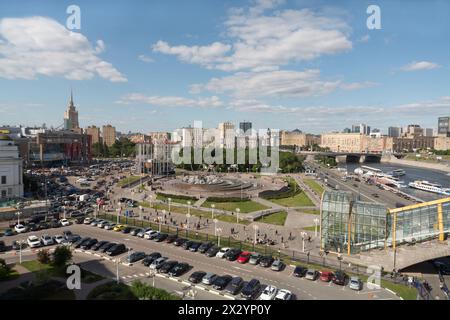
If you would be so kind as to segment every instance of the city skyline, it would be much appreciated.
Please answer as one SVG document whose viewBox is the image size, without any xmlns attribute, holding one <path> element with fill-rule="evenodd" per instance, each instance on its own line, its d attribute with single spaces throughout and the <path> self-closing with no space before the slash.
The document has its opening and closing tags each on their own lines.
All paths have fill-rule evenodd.
<svg viewBox="0 0 450 320">
<path fill-rule="evenodd" d="M 231 121 L 236 125 L 246 119 L 256 128 L 300 129 L 304 132 L 319 134 L 323 132 L 340 131 L 354 124 L 365 123 L 386 133 L 390 126 L 405 126 L 412 123 L 436 130 L 438 116 L 447 116 L 450 108 L 450 95 L 445 84 L 449 81 L 448 43 L 437 40 L 448 38 L 450 4 L 443 1 L 415 2 L 405 7 L 398 1 L 380 1 L 382 30 L 369 30 L 366 25 L 368 2 L 345 1 L 337 5 L 328 1 L 266 1 L 223 2 L 209 1 L 176 4 L 179 10 L 173 10 L 173 3 L 156 1 L 149 3 L 137 0 L 133 8 L 118 4 L 93 3 L 78 1 L 81 12 L 81 30 L 69 31 L 66 27 L 68 2 L 38 5 L 26 1 L 20 6 L 0 2 L 0 84 L 4 89 L 0 102 L 1 125 L 10 124 L 59 126 L 63 123 L 62 114 L 66 110 L 70 88 L 74 90 L 74 103 L 79 113 L 80 128 L 111 123 L 120 132 L 172 131 L 200 120 L 208 127 L 216 127 L 219 122 Z M 101 15 L 106 6 L 110 16 Z"/>
</svg>

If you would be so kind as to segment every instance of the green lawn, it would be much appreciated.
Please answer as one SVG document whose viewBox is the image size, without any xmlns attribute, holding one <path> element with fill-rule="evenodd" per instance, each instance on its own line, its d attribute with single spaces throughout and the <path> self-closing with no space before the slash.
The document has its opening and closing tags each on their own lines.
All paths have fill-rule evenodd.
<svg viewBox="0 0 450 320">
<path fill-rule="evenodd" d="M 287 207 L 291 207 L 310 206 L 314 206 L 314 204 L 304 192 L 301 192 L 296 195 L 292 197 L 277 199 L 272 199 L 268 201 Z"/>
<path fill-rule="evenodd" d="M 303 210 L 299 210 L 298 212 L 305 213 L 305 214 L 309 214 L 320 215 L 320 210 L 310 209 L 301 209 Z"/>
<path fill-rule="evenodd" d="M 15 270 L 11 270 L 10 272 L 5 278 L 1 279 L 0 278 L 0 282 L 8 281 L 16 279 L 21 275 Z"/>
<path fill-rule="evenodd" d="M 140 180 L 141 177 L 139 176 L 132 176 L 125 178 L 121 180 L 118 182 L 118 186 L 127 186 L 125 185 L 131 184 L 139 180 Z"/>
<path fill-rule="evenodd" d="M 311 231 L 315 231 L 315 226 L 310 226 L 306 227 L 303 227 L 304 230 Z M 318 232 L 320 232 L 320 226 L 318 226 L 317 229 Z"/>
<path fill-rule="evenodd" d="M 287 212 L 283 211 L 279 211 L 281 212 L 276 212 L 257 219 L 256 221 L 266 223 L 268 224 L 279 225 L 283 226 L 287 217 Z"/>
<path fill-rule="evenodd" d="M 175 196 L 170 196 L 172 204 L 173 202 L 183 204 L 187 204 L 188 201 L 191 201 L 191 205 L 192 204 L 198 200 L 194 199 L 188 199 L 178 198 Z M 157 200 L 168 201 L 169 196 L 162 195 L 158 194 L 156 198 Z"/>
<path fill-rule="evenodd" d="M 230 211 L 235 212 L 237 207 L 238 208 L 239 208 L 241 213 L 248 213 L 261 210 L 268 209 L 268 207 L 256 202 L 249 200 L 244 200 L 246 201 L 232 202 L 215 202 L 205 201 L 202 205 L 202 207 L 209 208 L 211 208 L 211 205 L 214 204 L 216 209 Z"/>
<path fill-rule="evenodd" d="M 31 272 L 35 272 L 43 270 L 48 270 L 52 271 L 53 269 L 53 267 L 52 266 L 47 264 L 43 264 L 36 260 L 32 260 L 30 261 L 23 261 L 21 265 L 27 269 Z"/>
<path fill-rule="evenodd" d="M 324 190 L 324 188 L 315 181 L 312 179 L 304 179 L 303 182 L 307 185 L 315 192 L 320 196 L 321 196 Z"/>
</svg>

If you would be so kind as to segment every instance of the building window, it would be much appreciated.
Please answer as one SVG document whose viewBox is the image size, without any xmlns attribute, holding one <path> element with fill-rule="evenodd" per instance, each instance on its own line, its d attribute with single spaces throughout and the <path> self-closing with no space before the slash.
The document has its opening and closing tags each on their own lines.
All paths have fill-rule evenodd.
<svg viewBox="0 0 450 320">
<path fill-rule="evenodd" d="M 2 185 L 6 184 L 6 178 L 8 177 L 4 176 L 1 176 L 1 184 L 4 184 Z"/>
<path fill-rule="evenodd" d="M 1 196 L 2 198 L 6 198 L 6 190 L 2 190 L 1 192 Z"/>
</svg>

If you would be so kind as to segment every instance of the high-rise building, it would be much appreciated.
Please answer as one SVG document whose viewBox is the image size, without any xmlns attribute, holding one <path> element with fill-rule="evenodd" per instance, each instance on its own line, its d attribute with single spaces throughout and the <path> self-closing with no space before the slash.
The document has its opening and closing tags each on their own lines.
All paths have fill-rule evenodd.
<svg viewBox="0 0 450 320">
<path fill-rule="evenodd" d="M 19 155 L 19 149 L 8 135 L 4 134 L 0 134 L 0 200 L 5 200 L 9 198 L 19 198 L 23 197 L 23 167 L 22 160 Z"/>
<path fill-rule="evenodd" d="M 423 131 L 423 135 L 427 137 L 430 137 L 434 136 L 434 130 L 431 128 L 424 128 Z"/>
<path fill-rule="evenodd" d="M 345 133 L 351 133 L 352 131 L 352 129 L 348 128 L 344 128 L 342 132 Z"/>
<path fill-rule="evenodd" d="M 388 136 L 391 137 L 400 137 L 402 133 L 402 128 L 400 127 L 389 127 L 388 130 Z"/>
<path fill-rule="evenodd" d="M 76 111 L 73 100 L 73 94 L 71 90 L 71 94 L 69 104 L 67 109 L 64 114 L 64 129 L 67 130 L 72 130 L 77 129 L 79 128 L 78 115 L 78 111 Z"/>
<path fill-rule="evenodd" d="M 218 129 L 219 131 L 220 146 L 223 148 L 233 148 L 235 145 L 235 136 L 236 138 L 235 131 L 234 132 L 235 126 L 230 122 L 226 122 L 222 123 L 219 123 Z"/>
<path fill-rule="evenodd" d="M 450 116 L 446 116 L 448 117 L 439 117 L 438 120 L 438 135 L 442 135 L 445 136 L 450 137 Z"/>
<path fill-rule="evenodd" d="M 116 139 L 116 131 L 115 127 L 114 127 L 109 124 L 107 125 L 102 127 L 103 142 L 109 147 L 110 147 L 115 143 Z"/>
<path fill-rule="evenodd" d="M 352 125 L 352 133 L 361 133 L 365 135 L 369 135 L 371 131 L 370 126 L 368 126 L 365 124 L 360 124 L 356 125 Z"/>
<path fill-rule="evenodd" d="M 240 122 L 239 125 L 239 129 L 243 131 L 245 134 L 248 131 L 252 129 L 252 123 L 247 121 L 243 121 L 245 122 Z"/>
<path fill-rule="evenodd" d="M 90 127 L 86 128 L 86 134 L 92 136 L 92 144 L 99 143 L 101 143 L 101 137 L 100 128 L 94 125 L 92 126 L 88 126 Z"/>
</svg>

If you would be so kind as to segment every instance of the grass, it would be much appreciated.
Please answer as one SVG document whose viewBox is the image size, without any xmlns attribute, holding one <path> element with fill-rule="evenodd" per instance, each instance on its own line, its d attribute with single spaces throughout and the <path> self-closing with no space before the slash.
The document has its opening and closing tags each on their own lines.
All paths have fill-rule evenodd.
<svg viewBox="0 0 450 320">
<path fill-rule="evenodd" d="M 310 231 L 315 231 L 315 226 L 309 226 L 308 227 L 304 227 L 301 229 L 305 230 Z M 317 230 L 319 232 L 320 232 L 320 228 L 318 225 Z"/>
<path fill-rule="evenodd" d="M 314 206 L 314 204 L 304 192 L 301 192 L 296 195 L 292 197 L 277 199 L 272 199 L 268 201 L 287 207 L 293 207 L 310 206 Z"/>
<path fill-rule="evenodd" d="M 381 286 L 385 288 L 389 289 L 395 292 L 405 300 L 416 300 L 417 296 L 417 290 L 414 288 L 410 288 L 404 285 L 394 283 L 389 281 L 383 280 L 381 280 Z"/>
<path fill-rule="evenodd" d="M 32 260 L 30 261 L 23 261 L 21 265 L 22 266 L 31 272 L 37 272 L 43 270 L 48 270 L 52 271 L 54 267 L 48 264 L 43 264 L 36 260 Z"/>
<path fill-rule="evenodd" d="M 311 188 L 314 192 L 320 196 L 321 196 L 324 190 L 324 188 L 315 181 L 312 179 L 304 179 L 303 182 Z"/>
<path fill-rule="evenodd" d="M 320 210 L 310 209 L 303 209 L 298 212 L 308 214 L 320 215 Z"/>
<path fill-rule="evenodd" d="M 235 202 L 215 202 L 205 201 L 202 205 L 202 207 L 209 208 L 211 208 L 211 205 L 214 204 L 216 209 L 235 212 L 237 207 L 238 208 L 239 208 L 241 213 L 248 213 L 261 210 L 268 209 L 268 207 L 261 204 L 253 201 L 251 200 L 243 200 L 245 201 Z"/>
<path fill-rule="evenodd" d="M 131 184 L 139 180 L 140 180 L 141 177 L 139 176 L 132 176 L 125 178 L 121 180 L 116 184 L 121 187 L 126 185 Z"/>
<path fill-rule="evenodd" d="M 0 279 L 0 282 L 11 281 L 9 280 L 14 280 L 20 277 L 20 275 L 16 270 L 12 269 L 6 277 L 2 279 Z"/>
<path fill-rule="evenodd" d="M 187 204 L 188 200 L 189 202 L 190 200 L 192 205 L 196 200 L 192 199 L 191 200 L 187 199 L 178 198 L 174 196 L 166 196 L 159 194 L 158 194 L 156 198 L 158 200 L 164 201 L 168 201 L 168 198 L 171 198 L 171 202 L 174 203 Z"/>
<path fill-rule="evenodd" d="M 276 212 L 266 216 L 256 219 L 256 221 L 265 223 L 269 224 L 278 225 L 284 226 L 286 218 L 287 218 L 287 212 L 283 211 L 279 211 L 281 212 Z"/>
</svg>

